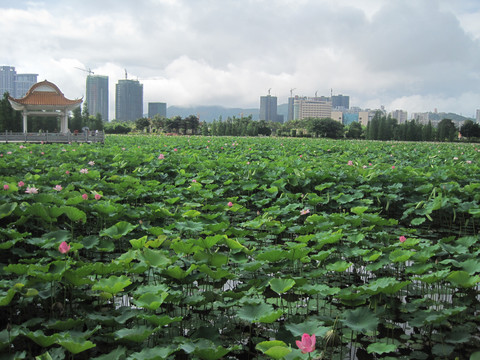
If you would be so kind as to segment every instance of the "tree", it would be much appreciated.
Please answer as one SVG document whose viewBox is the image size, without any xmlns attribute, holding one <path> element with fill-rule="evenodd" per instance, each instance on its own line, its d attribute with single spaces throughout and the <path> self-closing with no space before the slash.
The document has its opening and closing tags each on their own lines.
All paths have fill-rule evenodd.
<svg viewBox="0 0 480 360">
<path fill-rule="evenodd" d="M 152 126 L 156 129 L 157 132 L 164 127 L 165 123 L 165 117 L 158 115 L 160 114 L 155 114 L 153 118 L 154 119 L 151 119 Z"/>
<path fill-rule="evenodd" d="M 79 131 L 82 129 L 83 125 L 83 121 L 80 107 L 76 107 L 72 112 L 73 113 L 73 117 L 69 119 L 69 129 L 74 132 L 75 130 Z"/>
<path fill-rule="evenodd" d="M 6 130 L 14 132 L 19 132 L 23 131 L 23 125 L 22 116 L 20 111 L 15 111 L 12 107 L 8 99 L 9 93 L 5 92 L 3 97 L 0 101 L 0 131 L 4 132 Z"/>
<path fill-rule="evenodd" d="M 144 131 L 146 128 L 148 132 L 149 125 L 150 127 L 150 122 L 148 118 L 143 117 L 136 120 L 135 123 L 136 129 L 140 131 Z"/>
<path fill-rule="evenodd" d="M 480 137 L 480 126 L 472 121 L 473 120 L 466 120 L 463 124 L 460 131 L 462 135 L 463 136 L 468 138 L 479 137 Z"/>
<path fill-rule="evenodd" d="M 354 122 L 350 124 L 348 129 L 346 133 L 347 138 L 356 139 L 358 139 L 362 137 L 362 134 L 363 130 L 361 124 L 358 122 Z"/>
<path fill-rule="evenodd" d="M 438 125 L 437 130 L 437 140 L 440 141 L 453 141 L 457 132 L 455 125 L 451 119 L 442 119 Z"/>
</svg>

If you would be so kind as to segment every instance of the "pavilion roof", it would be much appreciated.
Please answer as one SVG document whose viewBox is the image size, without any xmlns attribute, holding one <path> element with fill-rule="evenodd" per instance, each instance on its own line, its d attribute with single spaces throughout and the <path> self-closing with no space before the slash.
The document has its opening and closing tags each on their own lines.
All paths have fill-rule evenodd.
<svg viewBox="0 0 480 360">
<path fill-rule="evenodd" d="M 56 85 L 46 80 L 34 84 L 23 98 L 16 99 L 9 96 L 9 100 L 22 105 L 59 106 L 69 106 L 74 105 L 81 104 L 83 100 L 82 99 L 70 100 L 72 99 L 67 99 L 64 95 Z"/>
</svg>

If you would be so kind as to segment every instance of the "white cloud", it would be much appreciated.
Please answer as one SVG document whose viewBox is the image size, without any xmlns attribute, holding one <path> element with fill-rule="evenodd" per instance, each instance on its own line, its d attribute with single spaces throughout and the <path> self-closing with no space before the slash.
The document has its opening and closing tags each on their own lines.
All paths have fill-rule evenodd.
<svg viewBox="0 0 480 360">
<path fill-rule="evenodd" d="M 340 0 L 334 3 L 326 0 L 277 1 L 253 0 L 238 1 L 232 0 L 149 0 L 137 1 L 117 0 L 73 2 L 72 1 L 0 3 L 0 43 L 4 65 L 16 66 L 18 72 L 39 73 L 39 80 L 47 79 L 56 83 L 67 97 L 74 98 L 84 95 L 86 73 L 74 68 L 90 68 L 97 74 L 110 76 L 110 117 L 114 116 L 115 83 L 124 77 L 124 68 L 132 78 L 138 77 L 144 85 L 145 110 L 148 101 L 163 101 L 170 105 L 217 105 L 241 107 L 259 107 L 259 97 L 271 89 L 281 103 L 285 103 L 293 87 L 297 95 L 329 95 L 330 90 L 351 96 L 351 105 L 363 107 L 402 106 L 411 111 L 428 111 L 433 107 L 452 106 L 447 111 L 473 114 L 480 105 L 477 95 L 480 75 L 480 27 L 476 20 L 480 14 L 479 2 L 472 0 L 454 2 L 443 0 Z"/>
</svg>

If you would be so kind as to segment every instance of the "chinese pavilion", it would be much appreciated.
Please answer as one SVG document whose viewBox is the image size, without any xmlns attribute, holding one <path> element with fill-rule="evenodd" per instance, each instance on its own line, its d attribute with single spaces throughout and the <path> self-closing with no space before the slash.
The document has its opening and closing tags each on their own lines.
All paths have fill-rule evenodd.
<svg viewBox="0 0 480 360">
<path fill-rule="evenodd" d="M 47 116 L 60 116 L 61 120 L 60 133 L 68 133 L 68 113 L 82 104 L 83 100 L 81 99 L 71 100 L 66 98 L 57 86 L 46 80 L 35 84 L 34 84 L 23 98 L 16 99 L 9 96 L 9 101 L 14 109 L 17 110 L 22 111 L 23 117 L 23 132 L 27 134 L 27 119 L 28 115 Z"/>
</svg>

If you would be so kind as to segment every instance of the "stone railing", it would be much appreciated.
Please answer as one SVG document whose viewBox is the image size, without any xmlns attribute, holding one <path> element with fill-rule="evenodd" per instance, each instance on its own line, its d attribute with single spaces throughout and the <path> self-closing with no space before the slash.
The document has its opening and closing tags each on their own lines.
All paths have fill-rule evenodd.
<svg viewBox="0 0 480 360">
<path fill-rule="evenodd" d="M 30 133 L 6 132 L 0 134 L 0 142 L 19 142 L 52 143 L 71 143 L 76 142 L 99 143 L 97 142 L 103 143 L 105 136 L 104 132 L 82 132 L 77 134 L 73 133 L 52 133 L 46 132 Z"/>
</svg>

